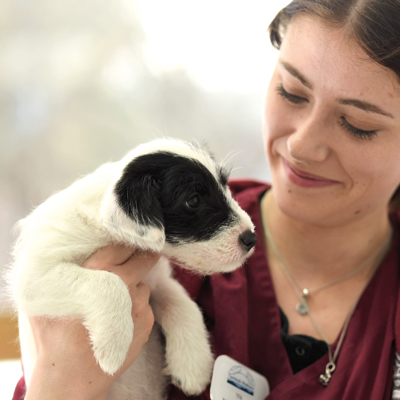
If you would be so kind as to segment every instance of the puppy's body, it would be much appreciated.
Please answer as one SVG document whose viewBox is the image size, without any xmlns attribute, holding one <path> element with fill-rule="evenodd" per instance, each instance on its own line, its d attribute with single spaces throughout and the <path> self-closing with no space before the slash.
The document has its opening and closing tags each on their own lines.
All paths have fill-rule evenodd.
<svg viewBox="0 0 400 400">
<path fill-rule="evenodd" d="M 177 141 L 164 139 L 139 146 L 119 162 L 106 164 L 63 191 L 51 197 L 20 223 L 21 232 L 14 250 L 15 261 L 10 271 L 9 280 L 20 321 L 20 339 L 25 378 L 28 386 L 36 358 L 36 351 L 26 315 L 40 315 L 52 317 L 80 317 L 88 331 L 96 360 L 105 372 L 114 374 L 124 362 L 134 329 L 130 313 L 131 301 L 128 289 L 119 277 L 106 271 L 97 271 L 81 268 L 83 261 L 100 248 L 115 243 L 161 252 L 182 266 L 204 274 L 230 271 L 240 266 L 250 253 L 255 241 L 252 223 L 247 215 L 232 198 L 227 187 L 226 176 L 208 155 L 196 147 Z M 204 390 L 209 381 L 213 360 L 200 310 L 176 281 L 172 279 L 168 260 L 163 256 L 146 278 L 152 290 L 151 302 L 155 316 L 156 324 L 149 341 L 132 367 L 117 380 L 109 395 L 109 399 L 163 399 L 167 375 L 188 394 L 196 394 Z M 165 349 L 160 339 L 161 331 L 165 338 Z"/>
</svg>

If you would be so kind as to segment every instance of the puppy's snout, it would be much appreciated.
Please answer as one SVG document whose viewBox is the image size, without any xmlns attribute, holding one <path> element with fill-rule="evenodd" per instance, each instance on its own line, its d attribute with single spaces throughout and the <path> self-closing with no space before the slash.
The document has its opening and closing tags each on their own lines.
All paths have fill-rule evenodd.
<svg viewBox="0 0 400 400">
<path fill-rule="evenodd" d="M 248 230 L 244 232 L 239 236 L 239 243 L 244 250 L 248 252 L 249 251 L 253 248 L 257 241 L 257 236 L 252 231 Z"/>
</svg>

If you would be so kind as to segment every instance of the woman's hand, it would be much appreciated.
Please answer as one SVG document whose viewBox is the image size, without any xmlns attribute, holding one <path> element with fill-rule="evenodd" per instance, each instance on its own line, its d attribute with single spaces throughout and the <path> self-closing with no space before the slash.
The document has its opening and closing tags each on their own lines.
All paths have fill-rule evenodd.
<svg viewBox="0 0 400 400">
<path fill-rule="evenodd" d="M 71 399 L 78 400 L 105 399 L 112 384 L 134 361 L 147 341 L 154 322 L 154 317 L 149 303 L 150 289 L 142 280 L 159 259 L 159 255 L 154 253 L 137 251 L 120 245 L 113 245 L 101 249 L 95 253 L 84 262 L 83 267 L 98 270 L 106 270 L 116 274 L 121 277 L 129 289 L 132 301 L 132 317 L 134 324 L 134 336 L 125 362 L 119 371 L 113 376 L 105 374 L 96 363 L 89 340 L 88 333 L 79 320 L 73 319 L 51 319 L 40 317 L 29 317 L 37 350 L 37 360 L 25 400 L 55 400 Z"/>
</svg>

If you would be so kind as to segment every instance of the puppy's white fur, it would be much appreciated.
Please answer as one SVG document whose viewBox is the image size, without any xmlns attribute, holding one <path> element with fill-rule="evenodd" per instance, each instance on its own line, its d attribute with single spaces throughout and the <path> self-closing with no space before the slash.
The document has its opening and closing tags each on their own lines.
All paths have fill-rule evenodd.
<svg viewBox="0 0 400 400">
<path fill-rule="evenodd" d="M 89 270 L 81 267 L 82 262 L 100 248 L 113 243 L 121 243 L 129 246 L 161 252 L 165 255 L 145 278 L 152 290 L 151 302 L 155 316 L 156 324 L 149 341 L 134 364 L 116 381 L 107 399 L 163 399 L 168 376 L 188 394 L 201 393 L 209 382 L 213 360 L 201 312 L 177 281 L 172 279 L 170 266 L 166 257 L 177 259 L 181 265 L 204 274 L 230 271 L 240 266 L 249 254 L 244 254 L 238 243 L 238 237 L 242 232 L 254 229 L 251 220 L 232 198 L 227 188 L 223 190 L 229 205 L 237 217 L 237 224 L 228 228 L 222 228 L 211 241 L 172 246 L 166 242 L 163 229 L 144 225 L 126 215 L 118 203 L 114 189 L 126 166 L 138 156 L 161 150 L 196 160 L 210 171 L 217 180 L 216 165 L 209 155 L 195 147 L 176 140 L 162 139 L 140 146 L 129 153 L 120 162 L 106 164 L 61 192 L 51 197 L 19 223 L 20 233 L 14 249 L 14 260 L 8 278 L 15 306 L 19 313 L 20 339 L 26 384 L 29 386 L 36 358 L 36 351 L 27 315 L 54 317 L 80 317 L 89 334 L 95 357 L 102 369 L 109 374 L 114 374 L 124 362 L 134 331 L 131 315 L 131 299 L 127 288 L 119 277 L 106 271 Z M 165 350 L 160 339 L 160 327 L 165 337 Z"/>
</svg>

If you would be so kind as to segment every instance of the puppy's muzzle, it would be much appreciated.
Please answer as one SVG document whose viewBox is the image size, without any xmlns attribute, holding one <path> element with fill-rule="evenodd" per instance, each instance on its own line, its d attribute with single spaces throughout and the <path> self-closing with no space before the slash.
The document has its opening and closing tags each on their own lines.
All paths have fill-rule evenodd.
<svg viewBox="0 0 400 400">
<path fill-rule="evenodd" d="M 254 233 L 250 230 L 246 230 L 246 231 L 242 233 L 239 237 L 239 243 L 243 250 L 247 252 L 249 252 L 255 245 L 257 241 L 257 237 L 255 233 Z"/>
</svg>

